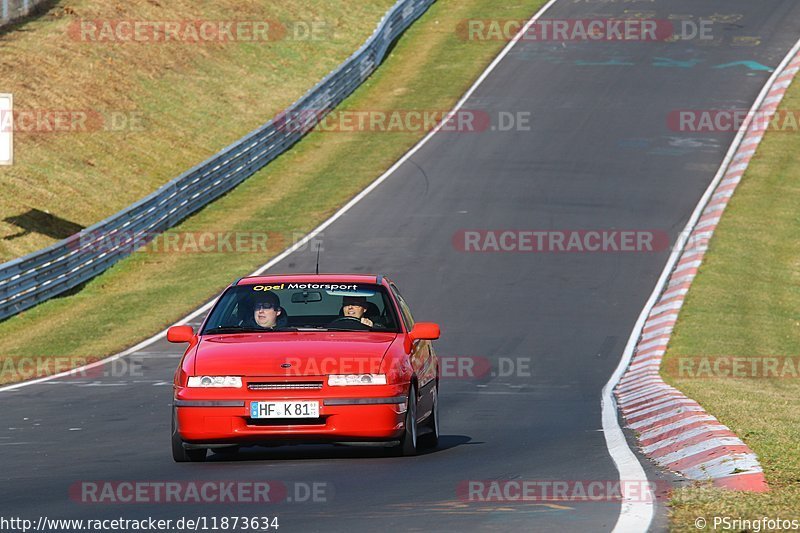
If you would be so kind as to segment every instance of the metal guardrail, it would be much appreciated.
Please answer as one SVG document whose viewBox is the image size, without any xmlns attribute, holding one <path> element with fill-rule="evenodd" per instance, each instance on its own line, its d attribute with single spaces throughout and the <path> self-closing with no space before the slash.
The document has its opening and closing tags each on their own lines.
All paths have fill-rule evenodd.
<svg viewBox="0 0 800 533">
<path fill-rule="evenodd" d="M 361 85 L 383 60 L 392 42 L 412 24 L 436 0 L 399 0 L 382 19 L 375 31 L 365 44 L 337 68 L 277 117 L 207 160 L 182 174 L 146 197 L 114 215 L 68 238 L 36 252 L 0 265 L 0 320 L 5 319 L 89 280 L 107 269 L 158 233 L 165 231 L 245 180 L 296 143 L 322 118 Z"/>
<path fill-rule="evenodd" d="M 0 0 L 0 27 L 8 23 L 28 15 L 35 6 L 44 2 L 46 0 Z"/>
</svg>

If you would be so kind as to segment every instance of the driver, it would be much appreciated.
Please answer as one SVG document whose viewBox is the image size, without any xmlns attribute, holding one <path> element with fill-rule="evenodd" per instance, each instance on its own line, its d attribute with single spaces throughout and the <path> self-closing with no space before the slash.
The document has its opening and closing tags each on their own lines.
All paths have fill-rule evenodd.
<svg viewBox="0 0 800 533">
<path fill-rule="evenodd" d="M 254 296 L 253 311 L 253 320 L 257 327 L 268 329 L 275 329 L 278 319 L 282 312 L 278 295 L 271 291 L 267 291 Z"/>
<path fill-rule="evenodd" d="M 370 327 L 374 325 L 373 321 L 364 316 L 368 309 L 367 304 L 367 298 L 364 296 L 344 296 L 342 302 L 342 308 L 343 316 L 358 319 L 362 323 Z"/>
</svg>

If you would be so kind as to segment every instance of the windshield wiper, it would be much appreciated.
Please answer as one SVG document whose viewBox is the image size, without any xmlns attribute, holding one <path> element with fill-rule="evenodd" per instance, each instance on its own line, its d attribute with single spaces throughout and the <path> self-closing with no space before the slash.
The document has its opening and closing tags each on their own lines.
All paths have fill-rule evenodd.
<svg viewBox="0 0 800 533">
<path fill-rule="evenodd" d="M 204 330 L 202 334 L 219 334 L 232 333 L 251 332 L 258 331 L 254 328 L 252 328 L 241 326 L 232 325 L 234 326 L 218 326 L 214 328 Z"/>
<path fill-rule="evenodd" d="M 203 330 L 202 335 L 211 334 L 247 333 L 281 332 L 290 331 L 296 331 L 296 328 L 288 327 L 280 327 L 272 329 L 266 328 L 259 328 L 234 325 L 230 326 L 219 326 L 211 329 Z"/>
</svg>

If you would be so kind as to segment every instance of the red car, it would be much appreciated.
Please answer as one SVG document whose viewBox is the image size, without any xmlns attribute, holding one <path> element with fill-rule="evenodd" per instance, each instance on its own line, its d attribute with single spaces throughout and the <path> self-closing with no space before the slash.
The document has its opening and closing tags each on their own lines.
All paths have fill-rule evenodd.
<svg viewBox="0 0 800 533">
<path fill-rule="evenodd" d="M 172 451 L 175 462 L 204 461 L 209 450 L 222 453 L 236 450 L 239 446 L 329 442 L 386 442 L 397 454 L 414 455 L 422 447 L 436 447 L 439 433 L 438 402 L 439 363 L 430 341 L 440 338 L 438 324 L 414 322 L 408 306 L 391 280 L 379 275 L 290 275 L 242 278 L 223 291 L 197 334 L 188 326 L 172 326 L 167 333 L 169 342 L 190 343 L 174 376 L 174 399 L 172 419 Z"/>
</svg>

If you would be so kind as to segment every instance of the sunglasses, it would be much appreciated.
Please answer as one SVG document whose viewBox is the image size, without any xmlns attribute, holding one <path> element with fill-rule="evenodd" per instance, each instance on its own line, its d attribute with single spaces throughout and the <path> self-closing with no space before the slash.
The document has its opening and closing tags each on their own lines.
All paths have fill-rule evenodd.
<svg viewBox="0 0 800 533">
<path fill-rule="evenodd" d="M 269 310 L 276 309 L 276 306 L 270 303 L 256 303 L 255 306 L 255 310 Z"/>
</svg>

